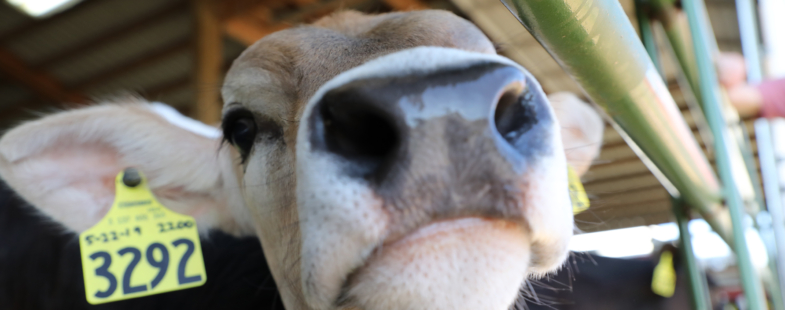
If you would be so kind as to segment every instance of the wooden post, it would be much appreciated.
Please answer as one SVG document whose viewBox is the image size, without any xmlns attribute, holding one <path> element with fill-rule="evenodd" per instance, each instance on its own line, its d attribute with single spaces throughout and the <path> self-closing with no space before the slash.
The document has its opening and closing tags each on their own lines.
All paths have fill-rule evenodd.
<svg viewBox="0 0 785 310">
<path fill-rule="evenodd" d="M 217 124 L 220 120 L 222 106 L 220 98 L 222 55 L 222 27 L 217 15 L 213 0 L 192 0 L 195 25 L 195 41 L 196 45 L 195 56 L 195 71 L 194 88 L 195 100 L 194 117 L 199 120 L 208 124 Z"/>
</svg>

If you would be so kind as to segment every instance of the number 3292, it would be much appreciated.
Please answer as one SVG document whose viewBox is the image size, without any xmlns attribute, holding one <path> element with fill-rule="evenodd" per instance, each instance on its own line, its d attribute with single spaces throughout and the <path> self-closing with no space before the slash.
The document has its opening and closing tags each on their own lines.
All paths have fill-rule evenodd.
<svg viewBox="0 0 785 310">
<path fill-rule="evenodd" d="M 123 295 L 145 292 L 149 290 L 153 290 L 159 285 L 166 275 L 170 264 L 170 254 L 167 246 L 162 243 L 154 242 L 144 249 L 144 253 L 139 248 L 131 246 L 120 249 L 115 253 L 121 257 L 131 256 L 131 260 L 120 277 Z M 118 276 L 109 270 L 113 262 L 111 254 L 105 251 L 98 251 L 88 257 L 94 261 L 101 259 L 103 263 L 94 270 L 95 275 L 106 279 L 110 285 L 104 290 L 98 290 L 93 293 L 96 298 L 106 298 L 112 296 L 118 288 Z M 185 251 L 179 259 L 177 266 L 177 286 L 185 285 L 202 281 L 202 275 L 186 275 L 186 266 L 194 251 L 195 247 L 194 242 L 188 239 L 182 238 L 170 243 L 175 248 L 185 246 Z M 135 270 L 144 257 L 145 263 L 157 270 L 147 283 L 132 286 L 131 278 Z"/>
</svg>

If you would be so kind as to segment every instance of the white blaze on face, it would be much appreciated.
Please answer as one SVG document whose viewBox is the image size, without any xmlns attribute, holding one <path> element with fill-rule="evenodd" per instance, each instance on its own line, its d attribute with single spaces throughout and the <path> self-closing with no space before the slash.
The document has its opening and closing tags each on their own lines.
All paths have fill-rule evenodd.
<svg viewBox="0 0 785 310">
<path fill-rule="evenodd" d="M 339 75 L 324 85 L 313 97 L 303 112 L 297 139 L 297 203 L 302 237 L 301 268 L 303 290 L 308 305 L 316 309 L 330 309 L 343 302 L 373 309 L 505 309 L 515 301 L 520 286 L 528 274 L 548 272 L 558 267 L 566 258 L 568 240 L 572 234 L 573 224 L 567 187 L 566 166 L 559 133 L 558 122 L 553 122 L 549 144 L 555 150 L 547 157 L 537 161 L 537 167 L 529 167 L 522 178 L 529 179 L 528 188 L 511 190 L 527 191 L 530 195 L 523 212 L 526 223 L 516 224 L 508 221 L 464 218 L 430 224 L 390 244 L 382 244 L 389 233 L 390 215 L 366 180 L 346 176 L 340 172 L 343 159 L 328 153 L 314 150 L 311 141 L 311 127 L 308 117 L 316 104 L 325 93 L 350 82 L 365 79 L 428 74 L 439 70 L 464 68 L 481 63 L 496 63 L 516 67 L 534 80 L 523 68 L 503 57 L 435 47 L 419 47 L 381 57 Z M 492 110 L 488 117 L 493 118 Z"/>
</svg>

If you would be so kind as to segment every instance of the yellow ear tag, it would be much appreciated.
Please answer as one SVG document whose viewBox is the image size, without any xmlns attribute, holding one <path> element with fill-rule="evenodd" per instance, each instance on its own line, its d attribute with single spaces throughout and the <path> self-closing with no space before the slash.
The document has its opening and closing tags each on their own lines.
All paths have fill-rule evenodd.
<svg viewBox="0 0 785 310">
<path fill-rule="evenodd" d="M 116 195 L 111 209 L 96 225 L 79 235 L 86 298 L 91 305 L 151 295 L 203 285 L 207 281 L 198 231 L 193 217 L 176 213 L 168 209 L 157 201 L 148 187 L 146 178 L 135 169 L 130 168 L 118 174 L 115 181 Z"/>
<path fill-rule="evenodd" d="M 676 284 L 676 273 L 673 264 L 672 252 L 668 251 L 665 251 L 661 254 L 659 262 L 654 269 L 651 287 L 653 292 L 661 296 L 668 298 L 674 295 Z"/>
<path fill-rule="evenodd" d="M 569 191 L 572 204 L 573 214 L 577 214 L 587 210 L 590 206 L 589 198 L 588 197 L 581 182 L 579 177 L 572 167 L 568 166 L 568 171 Z"/>
</svg>

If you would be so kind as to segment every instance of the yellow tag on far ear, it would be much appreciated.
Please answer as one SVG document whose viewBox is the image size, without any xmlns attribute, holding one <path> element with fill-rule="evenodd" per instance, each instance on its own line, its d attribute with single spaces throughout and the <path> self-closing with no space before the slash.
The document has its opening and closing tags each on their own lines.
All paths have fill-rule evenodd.
<svg viewBox="0 0 785 310">
<path fill-rule="evenodd" d="M 673 259 L 671 251 L 665 251 L 661 254 L 659 262 L 654 269 L 651 287 L 653 292 L 659 295 L 667 298 L 673 296 L 676 288 L 676 273 L 673 264 Z"/>
<path fill-rule="evenodd" d="M 201 247 L 195 221 L 192 217 L 173 212 L 159 203 L 148 188 L 147 181 L 141 173 L 130 167 L 116 177 L 116 196 L 111 208 L 103 219 L 79 236 L 83 274 L 87 301 L 91 304 L 97 304 L 151 295 L 204 285 L 206 276 Z M 124 183 L 123 178 L 127 172 L 129 176 Z"/>
<path fill-rule="evenodd" d="M 584 211 L 590 207 L 589 199 L 587 195 L 581 182 L 579 177 L 572 167 L 568 166 L 568 177 L 570 198 L 572 203 L 573 214 L 577 214 Z"/>
</svg>

